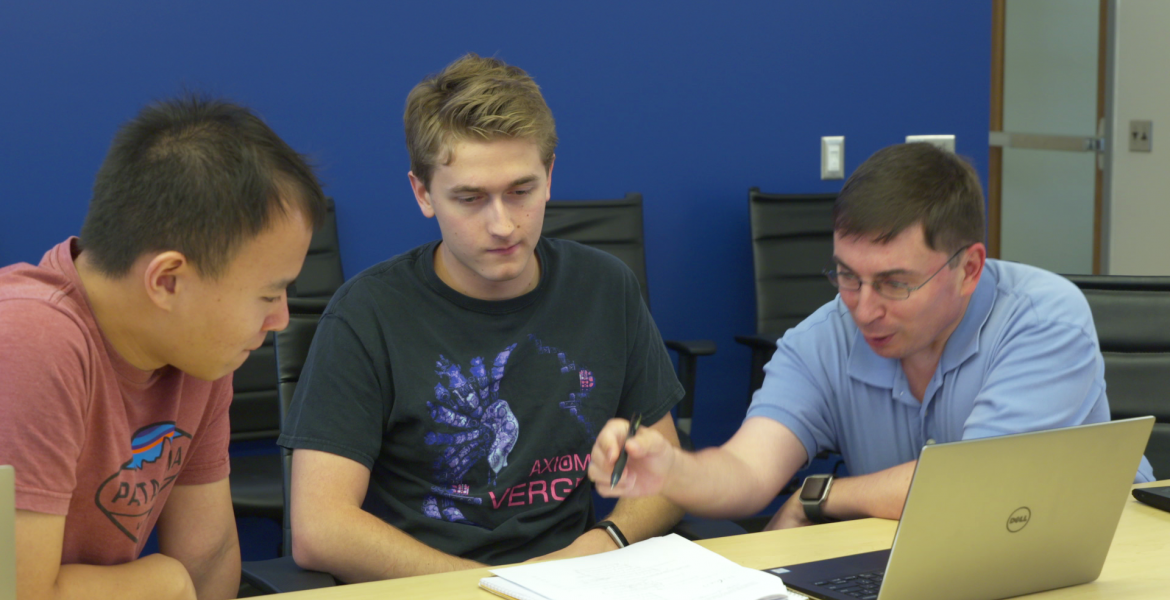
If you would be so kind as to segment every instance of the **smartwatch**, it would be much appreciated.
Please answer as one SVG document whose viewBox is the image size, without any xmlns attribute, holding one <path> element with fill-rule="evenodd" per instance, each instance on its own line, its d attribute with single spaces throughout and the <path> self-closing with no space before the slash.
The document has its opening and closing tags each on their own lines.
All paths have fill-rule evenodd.
<svg viewBox="0 0 1170 600">
<path fill-rule="evenodd" d="M 628 546 L 629 544 L 627 540 L 618 527 L 612 521 L 604 520 L 596 523 L 592 529 L 603 529 L 610 537 L 620 549 Z"/>
<path fill-rule="evenodd" d="M 807 518 L 814 523 L 824 523 L 829 521 L 822 509 L 830 490 L 833 479 L 833 474 L 822 474 L 820 475 L 812 475 L 806 478 L 799 492 L 799 499 L 804 509 Z"/>
</svg>

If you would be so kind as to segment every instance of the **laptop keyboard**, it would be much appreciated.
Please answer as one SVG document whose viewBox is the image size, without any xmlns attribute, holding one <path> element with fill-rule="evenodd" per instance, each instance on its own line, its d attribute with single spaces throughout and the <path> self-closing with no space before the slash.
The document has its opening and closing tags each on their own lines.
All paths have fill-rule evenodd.
<svg viewBox="0 0 1170 600">
<path fill-rule="evenodd" d="M 815 582 L 816 586 L 834 591 L 840 594 L 845 594 L 863 600 L 876 600 L 884 575 L 884 570 L 880 570 L 823 581 Z"/>
</svg>

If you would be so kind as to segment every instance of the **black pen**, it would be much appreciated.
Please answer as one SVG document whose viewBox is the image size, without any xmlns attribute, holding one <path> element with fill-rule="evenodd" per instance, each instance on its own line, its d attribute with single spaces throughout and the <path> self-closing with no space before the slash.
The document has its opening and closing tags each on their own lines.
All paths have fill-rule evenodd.
<svg viewBox="0 0 1170 600">
<path fill-rule="evenodd" d="M 625 446 L 623 442 L 623 447 L 615 464 L 611 479 L 611 488 L 616 486 L 620 479 L 628 459 L 628 455 Z M 635 414 L 634 419 L 631 421 L 626 441 L 635 436 L 640 424 L 641 414 Z"/>
</svg>

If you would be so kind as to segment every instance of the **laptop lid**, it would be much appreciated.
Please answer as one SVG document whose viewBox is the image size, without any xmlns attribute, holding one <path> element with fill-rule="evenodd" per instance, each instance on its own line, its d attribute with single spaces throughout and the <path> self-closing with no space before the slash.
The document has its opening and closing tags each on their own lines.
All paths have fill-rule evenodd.
<svg viewBox="0 0 1170 600">
<path fill-rule="evenodd" d="M 1053 430 L 929 446 L 921 454 L 893 545 L 879 599 L 909 599 L 945 597 L 955 600 L 990 600 L 1085 583 L 1099 577 L 1155 418 L 1145 417 Z"/>
<path fill-rule="evenodd" d="M 0 600 L 16 600 L 15 519 L 14 486 L 14 467 L 0 465 Z"/>
<path fill-rule="evenodd" d="M 818 583 L 874 570 L 885 564 L 885 577 L 876 596 L 880 600 L 920 600 L 943 598 L 950 600 L 992 600 L 1089 582 L 1099 576 L 1154 422 L 1153 416 L 1076 427 L 926 446 L 921 453 L 891 550 L 837 558 L 772 570 L 792 586 L 819 598 L 849 598 Z"/>
</svg>

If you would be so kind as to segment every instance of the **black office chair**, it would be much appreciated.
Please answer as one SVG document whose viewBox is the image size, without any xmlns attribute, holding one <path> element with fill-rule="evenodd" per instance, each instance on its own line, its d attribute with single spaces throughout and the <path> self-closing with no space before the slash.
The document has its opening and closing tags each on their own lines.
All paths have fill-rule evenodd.
<svg viewBox="0 0 1170 600">
<path fill-rule="evenodd" d="M 546 207 L 542 236 L 571 240 L 602 250 L 622 260 L 634 273 L 640 283 L 644 301 L 650 307 L 650 299 L 646 273 L 642 197 L 641 193 L 628 193 L 623 199 L 613 200 L 549 201 Z M 695 377 L 698 357 L 714 354 L 716 347 L 712 340 L 673 341 L 668 339 L 664 344 L 678 354 L 678 376 L 684 388 L 684 397 L 678 405 L 677 428 L 684 447 L 693 449 L 690 439 L 693 418 Z"/>
<path fill-rule="evenodd" d="M 750 385 L 746 403 L 750 405 L 754 393 L 763 383 L 765 365 L 776 351 L 778 338 L 835 297 L 837 292 L 822 273 L 831 262 L 833 251 L 833 229 L 832 210 L 837 194 L 765 194 L 753 186 L 748 194 L 757 310 L 757 334 L 735 336 L 735 340 L 751 349 Z M 827 471 L 838 472 L 843 463 L 839 455 L 824 452 L 815 457 L 812 465 L 796 474 L 780 492 L 780 497 L 794 493 L 806 475 Z M 771 514 L 736 521 L 750 531 L 757 531 L 767 524 Z"/>
<path fill-rule="evenodd" d="M 1156 420 L 1145 454 L 1153 466 L 1156 478 L 1170 477 L 1170 277 L 1078 275 L 1067 277 L 1082 290 L 1091 308 L 1105 365 L 1105 378 L 1112 417 L 1117 419 L 1153 415 Z"/>
<path fill-rule="evenodd" d="M 264 593 L 281 593 L 336 585 L 336 580 L 329 574 L 304 570 L 297 566 L 291 557 L 292 539 L 290 511 L 282 511 L 283 539 L 281 557 L 276 559 L 246 562 L 242 566 L 242 580 Z M 320 319 L 320 313 L 291 314 L 288 327 L 276 335 L 275 351 L 278 373 L 279 420 L 283 423 L 291 404 L 299 378 Z M 291 475 L 291 451 L 281 447 L 278 464 L 281 481 L 281 499 L 284 506 L 289 506 Z M 302 305 L 300 309 L 307 312 L 313 307 Z"/>
<path fill-rule="evenodd" d="M 233 442 L 256 440 L 275 441 L 280 429 L 278 402 L 277 364 L 273 342 L 274 337 L 271 333 L 260 348 L 253 352 L 235 373 L 233 381 L 234 394 L 230 412 Z M 329 198 L 325 223 L 314 233 L 301 273 L 288 290 L 290 312 L 322 312 L 334 292 L 344 281 L 339 248 L 334 202 Z M 230 484 L 236 518 L 248 516 L 269 518 L 279 522 L 283 519 L 284 507 L 280 461 L 279 454 L 266 449 L 259 454 L 232 456 Z"/>
<path fill-rule="evenodd" d="M 751 382 L 748 397 L 749 405 L 753 394 L 763 383 L 763 366 L 770 360 L 776 349 L 776 341 L 790 328 L 798 324 L 821 306 L 834 298 L 837 292 L 824 277 L 823 270 L 831 262 L 833 239 L 832 209 L 837 194 L 800 194 L 796 195 L 766 194 L 753 187 L 749 191 L 749 204 L 757 312 L 757 330 L 755 335 L 735 337 L 736 341 L 752 349 Z"/>
</svg>

